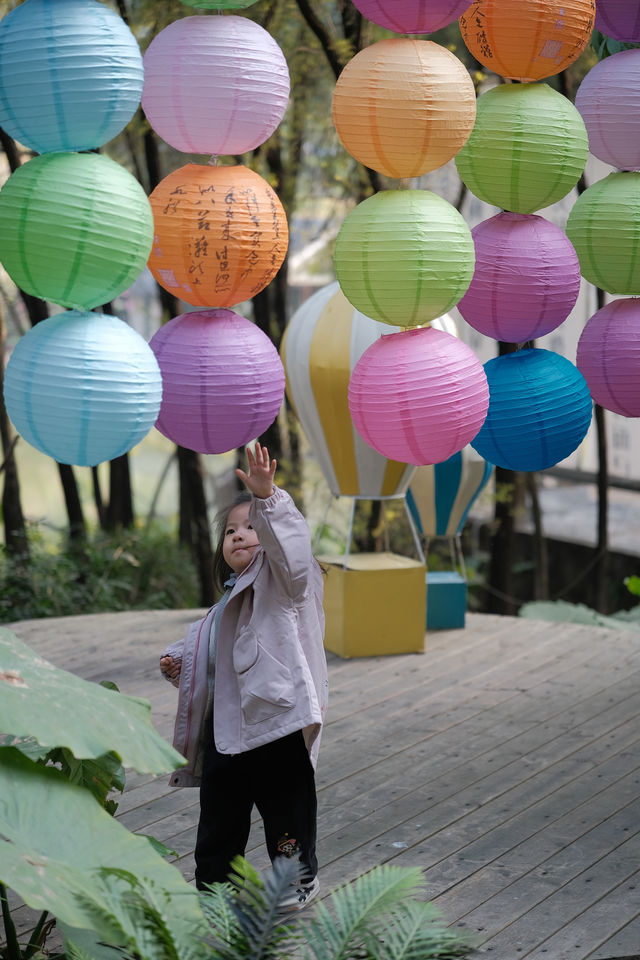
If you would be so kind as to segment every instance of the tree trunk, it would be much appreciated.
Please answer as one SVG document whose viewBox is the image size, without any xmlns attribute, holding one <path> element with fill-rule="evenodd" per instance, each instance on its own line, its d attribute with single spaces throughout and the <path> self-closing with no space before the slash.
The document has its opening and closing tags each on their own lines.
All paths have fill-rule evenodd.
<svg viewBox="0 0 640 960">
<path fill-rule="evenodd" d="M 79 493 L 74 473 L 70 465 L 57 463 L 59 473 L 63 490 L 69 525 L 69 536 L 71 541 L 79 542 L 86 540 L 86 527 Z"/>
<path fill-rule="evenodd" d="M 179 467 L 181 499 L 180 532 L 182 542 L 188 544 L 196 561 L 200 585 L 200 602 L 202 606 L 210 606 L 214 601 L 213 566 L 213 558 L 204 485 L 204 478 L 201 458 L 199 454 L 178 446 L 177 450 Z"/>
<path fill-rule="evenodd" d="M 3 474 L 3 484 L 2 505 L 4 528 L 4 540 L 7 552 L 14 559 L 29 558 L 29 547 L 25 521 L 21 504 L 19 481 L 15 456 L 15 446 L 18 439 L 12 432 L 4 401 L 3 389 L 4 385 L 5 353 L 6 334 L 2 312 L 0 310 L 0 432 L 3 460 L 0 469 Z"/>
<path fill-rule="evenodd" d="M 110 484 L 109 501 L 105 518 L 106 529 L 110 531 L 132 527 L 134 523 L 134 516 L 130 473 L 129 458 L 126 453 L 110 462 Z"/>
<path fill-rule="evenodd" d="M 533 541 L 535 568 L 534 573 L 534 599 L 539 600 L 547 600 L 549 596 L 549 571 L 547 543 L 544 535 L 541 510 L 538 495 L 537 476 L 535 472 L 528 472 L 526 476 L 526 481 L 531 500 L 532 513 L 534 524 L 534 532 Z"/>
<path fill-rule="evenodd" d="M 598 457 L 598 478 L 597 482 L 598 500 L 597 561 L 595 571 L 596 588 L 595 593 L 597 610 L 605 614 L 609 612 L 608 583 L 610 560 L 608 537 L 608 462 L 606 420 L 606 412 L 600 405 L 595 404 L 595 418 L 597 433 Z"/>
</svg>

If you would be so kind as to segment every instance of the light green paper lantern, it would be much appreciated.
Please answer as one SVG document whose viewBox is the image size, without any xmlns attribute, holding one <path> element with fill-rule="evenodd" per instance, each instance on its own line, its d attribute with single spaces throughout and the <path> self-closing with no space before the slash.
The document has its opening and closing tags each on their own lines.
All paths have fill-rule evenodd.
<svg viewBox="0 0 640 960">
<path fill-rule="evenodd" d="M 145 267 L 153 242 L 153 216 L 144 190 L 128 171 L 106 156 L 90 153 L 52 153 L 36 157 L 19 167 L 0 190 L 0 260 L 13 281 L 29 294 L 69 308 L 89 309 L 109 302 L 129 287 Z"/>
<path fill-rule="evenodd" d="M 614 172 L 592 185 L 578 198 L 568 218 L 566 232 L 576 250 L 579 259 L 581 272 L 585 279 L 611 294 L 640 296 L 640 172 Z"/>
<path fill-rule="evenodd" d="M 557 202 L 573 188 L 583 171 L 588 153 L 588 137 L 582 117 L 570 101 L 546 84 L 501 84 L 478 97 L 476 122 L 470 137 L 455 159 L 459 175 L 469 190 L 482 200 L 508 211 L 529 214 Z"/>
<path fill-rule="evenodd" d="M 337 278 L 344 294 L 356 309 L 375 320 L 403 327 L 414 327 L 426 324 L 445 313 L 461 299 L 471 282 L 475 265 L 474 245 L 470 230 L 464 219 L 450 203 L 428 190 L 391 190 L 377 193 L 358 205 L 346 218 L 336 239 L 334 260 Z"/>
<path fill-rule="evenodd" d="M 204 9 L 228 10 L 239 9 L 243 9 L 253 5 L 258 0 L 182 0 L 183 3 L 189 6 Z"/>
</svg>

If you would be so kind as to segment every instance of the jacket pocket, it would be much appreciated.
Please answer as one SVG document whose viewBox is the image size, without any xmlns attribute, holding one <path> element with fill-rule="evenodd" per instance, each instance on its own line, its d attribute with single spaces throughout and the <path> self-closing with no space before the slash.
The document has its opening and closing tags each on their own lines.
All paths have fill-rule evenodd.
<svg viewBox="0 0 640 960">
<path fill-rule="evenodd" d="M 274 717 L 291 709 L 294 705 L 292 677 L 289 668 L 274 657 L 260 644 L 254 631 L 250 629 L 244 631 L 237 637 L 233 651 L 233 660 L 238 682 L 241 707 L 247 725 L 255 724 Z"/>
</svg>

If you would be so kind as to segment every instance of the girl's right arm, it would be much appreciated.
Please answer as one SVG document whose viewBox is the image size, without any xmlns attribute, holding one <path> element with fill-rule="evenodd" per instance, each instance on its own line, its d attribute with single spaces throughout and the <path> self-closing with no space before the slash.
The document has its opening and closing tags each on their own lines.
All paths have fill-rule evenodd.
<svg viewBox="0 0 640 960">
<path fill-rule="evenodd" d="M 164 677 L 175 686 L 179 685 L 180 674 L 182 663 L 182 657 L 184 645 L 184 639 L 171 645 L 163 654 L 160 659 L 160 669 Z"/>
</svg>

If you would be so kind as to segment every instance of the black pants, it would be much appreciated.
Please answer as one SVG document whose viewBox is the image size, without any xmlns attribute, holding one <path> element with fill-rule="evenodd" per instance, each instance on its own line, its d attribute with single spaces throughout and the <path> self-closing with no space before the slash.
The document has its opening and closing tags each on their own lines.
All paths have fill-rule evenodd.
<svg viewBox="0 0 640 960">
<path fill-rule="evenodd" d="M 196 886 L 201 890 L 204 884 L 227 880 L 230 869 L 230 863 L 235 856 L 244 854 L 250 830 L 251 813 L 254 803 L 263 819 L 267 850 L 272 861 L 278 856 L 298 856 L 304 867 L 303 880 L 310 881 L 317 874 L 316 841 L 316 825 L 317 807 L 314 773 L 300 730 L 285 737 L 238 755 L 223 755 L 218 752 L 211 736 L 205 747 L 202 781 L 200 789 L 200 816 L 195 850 Z"/>
</svg>

